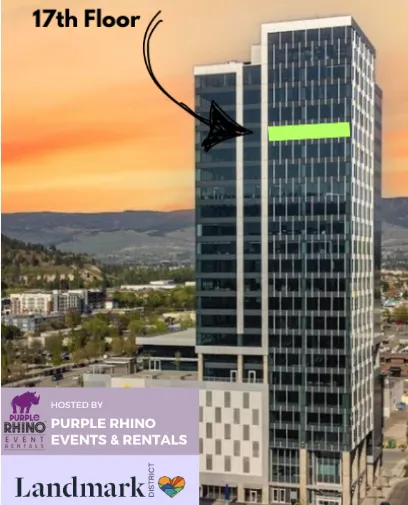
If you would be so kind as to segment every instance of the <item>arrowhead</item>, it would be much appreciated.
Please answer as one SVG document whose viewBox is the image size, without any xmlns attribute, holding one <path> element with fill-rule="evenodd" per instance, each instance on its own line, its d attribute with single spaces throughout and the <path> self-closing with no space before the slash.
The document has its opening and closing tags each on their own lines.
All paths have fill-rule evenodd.
<svg viewBox="0 0 408 505">
<path fill-rule="evenodd" d="M 250 130 L 245 128 L 237 123 L 227 114 L 213 101 L 211 103 L 209 121 L 210 130 L 207 136 L 201 144 L 205 152 L 207 152 L 216 145 L 222 142 L 237 137 L 252 134 L 254 133 Z"/>
</svg>

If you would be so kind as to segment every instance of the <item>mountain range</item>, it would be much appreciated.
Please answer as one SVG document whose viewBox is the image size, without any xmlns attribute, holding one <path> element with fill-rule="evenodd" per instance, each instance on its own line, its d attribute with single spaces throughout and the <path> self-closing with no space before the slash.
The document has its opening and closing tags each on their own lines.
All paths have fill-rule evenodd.
<svg viewBox="0 0 408 505">
<path fill-rule="evenodd" d="M 194 262 L 194 227 L 195 213 L 192 209 L 166 212 L 154 211 L 135 211 L 92 213 L 64 213 L 42 212 L 2 214 L 2 232 L 8 236 L 25 242 L 42 244 L 48 246 L 53 245 L 63 252 L 86 253 L 102 261 L 110 263 L 127 262 L 155 263 L 166 260 L 173 262 Z M 386 198 L 382 200 L 383 234 L 383 251 L 387 257 L 398 251 L 408 252 L 408 197 Z"/>
</svg>

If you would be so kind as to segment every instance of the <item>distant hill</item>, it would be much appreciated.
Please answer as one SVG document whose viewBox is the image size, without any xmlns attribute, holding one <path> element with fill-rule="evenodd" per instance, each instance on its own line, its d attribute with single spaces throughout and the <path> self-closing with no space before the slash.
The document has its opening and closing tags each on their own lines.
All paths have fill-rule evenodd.
<svg viewBox="0 0 408 505">
<path fill-rule="evenodd" d="M 191 209 L 171 212 L 145 211 L 129 211 L 114 213 L 53 213 L 49 212 L 2 214 L 2 230 L 8 236 L 28 242 L 55 246 L 62 251 L 80 253 L 87 253 L 106 262 L 118 262 L 135 261 L 156 263 L 163 260 L 183 262 L 192 262 L 194 252 L 194 213 Z"/>
<path fill-rule="evenodd" d="M 84 214 L 85 213 L 28 213 L 2 214 L 3 232 L 9 236 L 28 242 L 55 246 L 62 251 L 83 254 L 87 253 L 105 262 L 117 263 L 138 261 L 154 263 L 165 260 L 184 262 L 194 262 L 194 209 L 169 212 L 143 211 L 133 211 Z M 400 250 L 408 252 L 408 197 L 383 199 L 382 204 L 383 226 L 383 248 L 386 256 Z"/>
<path fill-rule="evenodd" d="M 43 287 L 48 284 L 50 288 L 58 288 L 63 287 L 69 283 L 70 287 L 82 287 L 91 285 L 100 281 L 103 276 L 101 269 L 90 256 L 81 254 L 64 253 L 52 246 L 51 248 L 38 244 L 26 243 L 1 234 L 1 263 L 2 287 L 8 287 L 26 285 Z"/>
</svg>

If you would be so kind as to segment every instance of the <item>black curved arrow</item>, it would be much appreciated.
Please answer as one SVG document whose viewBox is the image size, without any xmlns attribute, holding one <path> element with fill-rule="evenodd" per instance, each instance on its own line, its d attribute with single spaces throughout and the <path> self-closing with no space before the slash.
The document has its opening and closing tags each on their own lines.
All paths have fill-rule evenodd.
<svg viewBox="0 0 408 505">
<path fill-rule="evenodd" d="M 226 140 L 241 136 L 252 134 L 253 132 L 240 125 L 232 119 L 229 115 L 224 112 L 222 108 L 213 101 L 211 101 L 210 112 L 208 119 L 201 116 L 196 113 L 184 103 L 178 101 L 167 92 L 157 80 L 152 69 L 150 58 L 150 40 L 155 30 L 162 21 L 162 20 L 155 21 L 160 14 L 160 10 L 153 18 L 149 24 L 144 35 L 143 42 L 143 51 L 144 61 L 149 74 L 155 84 L 168 98 L 185 111 L 204 124 L 208 126 L 210 130 L 207 136 L 203 141 L 201 145 L 206 153 L 214 146 Z"/>
</svg>

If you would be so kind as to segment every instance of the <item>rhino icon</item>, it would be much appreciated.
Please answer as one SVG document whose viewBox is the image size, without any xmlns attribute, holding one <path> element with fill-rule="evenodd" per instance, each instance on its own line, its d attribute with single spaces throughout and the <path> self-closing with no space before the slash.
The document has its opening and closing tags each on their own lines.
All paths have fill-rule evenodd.
<svg viewBox="0 0 408 505">
<path fill-rule="evenodd" d="M 36 396 L 36 392 L 28 391 L 20 395 L 14 397 L 11 402 L 11 405 L 13 409 L 13 414 L 17 414 L 17 407 L 21 408 L 19 414 L 29 413 L 32 405 L 38 405 L 40 401 L 40 395 Z"/>
</svg>

